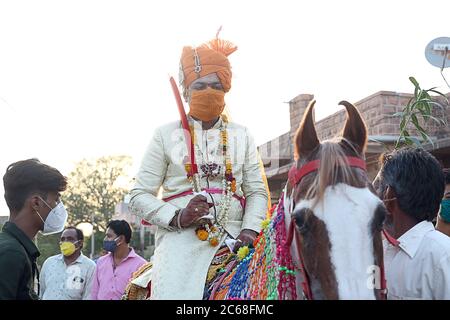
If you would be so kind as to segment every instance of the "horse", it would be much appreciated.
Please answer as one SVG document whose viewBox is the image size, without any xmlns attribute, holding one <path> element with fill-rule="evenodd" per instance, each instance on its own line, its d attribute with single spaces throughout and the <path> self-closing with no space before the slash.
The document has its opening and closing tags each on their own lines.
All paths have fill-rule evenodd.
<svg viewBox="0 0 450 320">
<path fill-rule="evenodd" d="M 291 172 L 291 182 L 288 186 L 292 204 L 291 213 L 296 225 L 296 251 L 300 257 L 306 278 L 303 282 L 307 288 L 305 293 L 312 299 L 384 299 L 386 295 L 383 260 L 382 229 L 386 213 L 386 209 L 374 190 L 365 170 L 364 155 L 367 145 L 368 132 L 365 123 L 357 109 L 350 102 L 342 101 L 338 104 L 345 106 L 348 115 L 342 134 L 338 137 L 321 143 L 318 139 L 313 120 L 314 100 L 309 104 L 295 137 L 295 165 Z"/>
<path fill-rule="evenodd" d="M 348 101 L 341 101 L 347 112 L 347 119 L 341 134 L 333 139 L 320 142 L 314 124 L 313 115 L 315 100 L 309 103 L 294 138 L 294 164 L 289 172 L 289 178 L 278 203 L 270 211 L 252 248 L 242 247 L 236 256 L 224 248 L 219 251 L 209 270 L 205 290 L 205 299 L 339 299 L 386 299 L 383 261 L 382 228 L 387 211 L 373 188 L 366 171 L 364 158 L 368 134 L 365 123 L 357 109 Z"/>
<path fill-rule="evenodd" d="M 365 123 L 357 109 L 350 102 L 342 101 L 338 104 L 345 106 L 348 115 L 343 131 L 339 136 L 327 141 L 320 142 L 314 125 L 313 114 L 315 102 L 313 99 L 307 107 L 294 139 L 295 163 L 289 173 L 289 179 L 271 218 L 266 223 L 247 257 L 238 262 L 232 261 L 212 289 L 211 299 L 385 299 L 386 295 L 383 262 L 382 228 L 386 213 L 386 209 L 373 188 L 366 171 L 364 156 L 367 145 L 368 133 Z"/>
</svg>

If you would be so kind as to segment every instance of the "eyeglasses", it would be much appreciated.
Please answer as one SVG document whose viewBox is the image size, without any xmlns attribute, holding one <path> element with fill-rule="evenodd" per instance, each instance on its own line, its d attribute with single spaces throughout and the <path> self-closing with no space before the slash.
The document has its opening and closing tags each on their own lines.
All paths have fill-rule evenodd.
<svg viewBox="0 0 450 320">
<path fill-rule="evenodd" d="M 190 87 L 191 90 L 204 90 L 208 87 L 209 87 L 216 90 L 223 90 L 223 87 L 221 83 L 220 82 L 208 83 L 199 82 L 197 83 L 193 83 Z"/>
</svg>

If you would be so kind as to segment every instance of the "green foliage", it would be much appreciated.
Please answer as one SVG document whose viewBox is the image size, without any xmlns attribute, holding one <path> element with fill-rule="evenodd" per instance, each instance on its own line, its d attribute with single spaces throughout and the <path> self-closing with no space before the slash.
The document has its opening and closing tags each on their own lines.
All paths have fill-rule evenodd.
<svg viewBox="0 0 450 320">
<path fill-rule="evenodd" d="M 414 77 L 410 77 L 409 79 L 414 86 L 414 96 L 409 101 L 402 111 L 394 114 L 393 116 L 401 117 L 400 128 L 400 134 L 395 144 L 395 149 L 398 149 L 401 145 L 402 141 L 408 144 L 413 144 L 414 141 L 407 129 L 409 124 L 412 124 L 424 141 L 434 144 L 424 128 L 428 121 L 433 121 L 440 125 L 446 125 L 445 119 L 440 119 L 433 116 L 433 111 L 437 108 L 444 110 L 443 104 L 431 98 L 430 93 L 434 93 L 442 97 L 448 106 L 448 101 L 445 95 L 441 92 L 437 91 L 435 87 L 428 89 L 429 90 L 422 89 L 417 81 Z"/>
<path fill-rule="evenodd" d="M 108 157 L 102 157 L 93 161 L 83 160 L 77 163 L 76 167 L 68 176 L 68 187 L 66 191 L 62 193 L 62 200 L 69 214 L 67 225 L 76 226 L 82 222 L 91 223 L 92 212 L 94 213 L 95 247 L 94 257 L 98 257 L 102 249 L 103 240 L 105 236 L 106 226 L 114 214 L 115 206 L 122 201 L 125 195 L 129 191 L 127 185 L 129 181 L 126 174 L 127 169 L 131 166 L 131 158 L 127 156 L 110 156 Z M 36 243 L 41 254 L 37 261 L 40 266 L 49 257 L 60 253 L 59 245 L 61 233 L 45 236 L 38 234 L 36 238 Z M 86 256 L 90 257 L 91 251 L 91 237 L 85 237 L 82 251 Z"/>
<path fill-rule="evenodd" d="M 104 237 L 105 237 L 105 233 L 100 231 L 99 231 L 94 234 L 95 238 L 94 243 L 95 250 L 93 258 L 97 258 L 102 250 Z M 83 248 L 82 250 L 83 254 L 90 258 L 91 254 L 91 246 L 92 236 L 90 237 L 85 237 L 84 242 Z"/>
<path fill-rule="evenodd" d="M 121 201 L 127 192 L 127 188 L 119 185 L 122 179 L 126 179 L 126 170 L 131 164 L 131 158 L 127 156 L 111 156 L 100 158 L 92 162 L 87 160 L 83 160 L 78 163 L 74 171 L 69 174 L 69 182 L 67 190 L 63 194 L 63 201 L 69 213 L 68 223 L 75 226 L 82 222 L 92 223 L 92 215 L 94 215 L 94 230 L 104 232 L 108 223 L 114 214 L 115 206 Z"/>
<path fill-rule="evenodd" d="M 51 235 L 44 236 L 39 233 L 38 233 L 36 237 L 36 242 L 35 242 L 41 254 L 38 258 L 37 261 L 38 265 L 41 266 L 47 258 L 60 253 L 59 244 L 61 233 L 59 233 Z"/>
</svg>

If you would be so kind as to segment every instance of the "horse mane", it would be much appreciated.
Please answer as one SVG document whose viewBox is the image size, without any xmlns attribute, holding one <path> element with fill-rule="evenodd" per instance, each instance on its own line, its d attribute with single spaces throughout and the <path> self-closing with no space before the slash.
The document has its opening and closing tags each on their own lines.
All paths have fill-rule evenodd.
<svg viewBox="0 0 450 320">
<path fill-rule="evenodd" d="M 339 183 L 344 183 L 351 186 L 359 187 L 363 186 L 362 181 L 356 170 L 347 164 L 346 157 L 350 155 L 359 155 L 352 143 L 343 137 L 336 137 L 322 142 L 317 152 L 317 159 L 320 160 L 320 165 L 319 169 L 306 193 L 306 198 L 311 199 L 315 199 L 313 203 L 313 208 L 322 201 L 327 187 L 335 185 Z"/>
</svg>

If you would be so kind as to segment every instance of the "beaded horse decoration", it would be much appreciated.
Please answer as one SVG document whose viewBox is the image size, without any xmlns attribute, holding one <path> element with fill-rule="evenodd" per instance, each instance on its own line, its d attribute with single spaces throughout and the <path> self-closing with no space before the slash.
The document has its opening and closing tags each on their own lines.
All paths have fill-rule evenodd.
<svg viewBox="0 0 450 320">
<path fill-rule="evenodd" d="M 340 102 L 347 109 L 348 117 L 341 137 L 320 143 L 315 130 L 313 118 L 313 100 L 306 111 L 295 137 L 295 163 L 289 174 L 289 180 L 276 207 L 272 209 L 263 222 L 262 229 L 252 248 L 242 247 L 237 255 L 226 261 L 215 271 L 215 277 L 207 283 L 205 298 L 238 300 L 259 299 L 378 299 L 385 299 L 385 286 L 381 232 L 386 210 L 376 195 L 367 176 L 364 157 L 367 140 L 367 129 L 357 109 L 346 101 Z"/>
<path fill-rule="evenodd" d="M 238 253 L 234 256 L 218 271 L 214 280 L 210 282 L 208 290 L 209 294 L 206 298 L 213 300 L 293 300 L 297 299 L 296 279 L 296 273 L 291 254 L 289 248 L 286 244 L 287 238 L 287 234 L 283 201 L 283 196 L 277 206 L 273 206 L 268 214 L 267 219 L 262 222 L 262 230 L 256 239 L 253 248 L 244 247 L 239 249 Z"/>
</svg>

